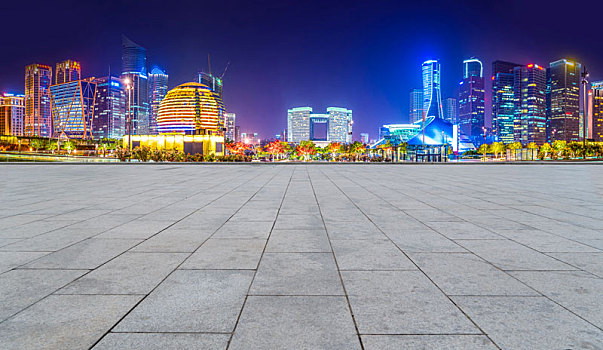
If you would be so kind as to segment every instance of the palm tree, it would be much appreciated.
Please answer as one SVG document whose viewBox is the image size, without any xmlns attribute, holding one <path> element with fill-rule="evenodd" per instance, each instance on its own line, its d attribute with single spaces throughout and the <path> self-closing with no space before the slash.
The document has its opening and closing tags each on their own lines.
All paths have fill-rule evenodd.
<svg viewBox="0 0 603 350">
<path fill-rule="evenodd" d="M 552 156 L 553 159 L 557 159 L 566 149 L 567 145 L 566 141 L 559 140 L 555 140 L 553 143 L 552 148 L 553 151 Z"/>
<path fill-rule="evenodd" d="M 542 159 L 544 159 L 548 157 L 548 155 L 551 151 L 551 147 L 549 143 L 544 143 L 540 148 L 539 158 Z"/>
</svg>

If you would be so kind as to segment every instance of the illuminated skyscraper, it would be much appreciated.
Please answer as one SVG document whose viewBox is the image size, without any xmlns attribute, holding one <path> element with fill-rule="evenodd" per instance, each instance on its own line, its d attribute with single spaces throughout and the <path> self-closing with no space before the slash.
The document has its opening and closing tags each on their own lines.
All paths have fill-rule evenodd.
<svg viewBox="0 0 603 350">
<path fill-rule="evenodd" d="M 352 143 L 352 129 L 353 123 L 352 114 L 352 110 L 344 108 L 332 107 L 327 108 L 327 112 L 329 116 L 328 131 L 328 140 L 331 142 L 348 143 Z"/>
<path fill-rule="evenodd" d="M 458 112 L 457 99 L 453 98 L 447 98 L 445 101 L 445 117 L 444 119 L 451 123 L 456 124 L 457 122 L 458 116 Z"/>
<path fill-rule="evenodd" d="M 592 130 L 591 134 L 592 139 L 596 142 L 603 142 L 603 81 L 600 81 L 591 83 L 592 94 L 591 103 L 592 107 L 590 112 L 592 119 Z"/>
<path fill-rule="evenodd" d="M 550 141 L 561 140 L 568 142 L 580 140 L 580 124 L 581 120 L 580 115 L 580 84 L 581 64 L 572 60 L 561 59 L 550 64 L 550 68 L 547 71 L 548 80 L 547 93 L 547 117 L 550 135 Z"/>
<path fill-rule="evenodd" d="M 223 97 L 222 93 L 223 91 L 222 79 L 213 75 L 209 73 L 202 72 L 198 72 L 198 81 L 199 83 L 207 86 L 213 91 L 217 93 L 222 100 Z"/>
<path fill-rule="evenodd" d="M 463 79 L 460 83 L 459 98 L 459 110 L 458 123 L 462 133 L 466 135 L 475 142 L 480 140 L 483 135 L 485 109 L 484 90 L 483 65 L 478 59 L 472 58 L 463 61 Z"/>
<path fill-rule="evenodd" d="M 17 95 L 5 93 L 6 94 L 0 95 L 0 135 L 4 135 L 23 136 L 23 127 L 25 112 L 25 108 L 24 95 Z"/>
<path fill-rule="evenodd" d="M 154 67 L 149 74 L 149 122 L 149 133 L 153 135 L 157 134 L 157 121 L 159 105 L 167 93 L 168 89 L 168 76 L 165 71 L 157 67 Z"/>
<path fill-rule="evenodd" d="M 305 141 L 310 139 L 310 116 L 312 113 L 312 107 L 300 107 L 296 108 L 288 109 L 287 128 L 288 132 L 287 139 L 288 142 L 296 142 Z"/>
<path fill-rule="evenodd" d="M 440 87 L 441 76 L 440 65 L 437 60 L 428 60 L 423 63 L 422 68 L 423 92 L 423 97 L 424 101 L 423 106 L 426 118 L 432 116 L 437 118 L 441 118 L 443 117 L 441 96 Z"/>
<path fill-rule="evenodd" d="M 494 133 L 497 137 L 498 141 L 507 144 L 514 142 L 514 117 L 515 113 L 514 90 L 514 78 L 513 69 L 521 65 L 515 63 L 500 61 L 495 61 L 492 65 L 492 128 Z"/>
<path fill-rule="evenodd" d="M 514 129 L 514 140 L 525 145 L 531 142 L 541 145 L 546 142 L 546 70 L 541 66 L 534 64 L 514 68 L 514 96 L 515 106 Z"/>
<path fill-rule="evenodd" d="M 52 83 L 52 70 L 50 66 L 38 64 L 32 64 L 25 67 L 25 107 L 24 136 L 52 137 L 52 122 L 51 111 L 50 92 L 49 88 Z"/>
<path fill-rule="evenodd" d="M 410 101 L 409 120 L 411 124 L 417 121 L 422 120 L 424 103 L 424 97 L 422 89 L 412 89 L 410 92 Z"/>
<path fill-rule="evenodd" d="M 149 134 L 149 126 L 148 80 L 146 64 L 146 49 L 135 43 L 126 37 L 122 35 L 122 72 L 121 77 L 126 86 L 126 98 L 128 103 L 126 106 L 127 114 L 125 119 L 130 120 L 130 127 L 133 134 L 140 134 L 145 135 Z"/>
<path fill-rule="evenodd" d="M 85 80 L 78 80 L 50 86 L 52 108 L 53 128 L 53 134 L 58 137 L 63 136 L 70 138 L 93 139 L 92 126 L 94 111 L 94 103 L 96 92 L 96 83 Z"/>
<path fill-rule="evenodd" d="M 115 139 L 122 138 L 125 132 L 126 100 L 125 87 L 122 81 L 116 77 L 103 77 L 95 79 L 97 85 L 94 111 L 93 126 L 93 138 L 98 139 L 110 138 Z"/>
<path fill-rule="evenodd" d="M 81 66 L 79 62 L 71 60 L 66 60 L 56 64 L 55 79 L 54 84 L 59 84 L 81 79 Z"/>
<path fill-rule="evenodd" d="M 362 133 L 360 134 L 361 136 L 361 142 L 364 144 L 369 144 L 370 140 L 369 138 L 369 134 L 367 133 Z"/>
<path fill-rule="evenodd" d="M 225 133 L 225 137 L 226 139 L 234 141 L 235 139 L 235 134 L 236 114 L 234 113 L 224 113 L 224 123 Z"/>
</svg>

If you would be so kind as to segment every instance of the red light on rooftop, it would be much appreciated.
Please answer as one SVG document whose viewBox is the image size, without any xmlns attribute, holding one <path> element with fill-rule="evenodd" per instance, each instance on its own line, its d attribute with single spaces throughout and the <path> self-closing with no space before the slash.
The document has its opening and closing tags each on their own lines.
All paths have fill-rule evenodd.
<svg viewBox="0 0 603 350">
<path fill-rule="evenodd" d="M 493 76 L 492 75 L 491 80 L 495 80 L 495 76 Z"/>
<path fill-rule="evenodd" d="M 534 67 L 534 64 L 528 64 L 527 67 L 530 68 Z"/>
</svg>

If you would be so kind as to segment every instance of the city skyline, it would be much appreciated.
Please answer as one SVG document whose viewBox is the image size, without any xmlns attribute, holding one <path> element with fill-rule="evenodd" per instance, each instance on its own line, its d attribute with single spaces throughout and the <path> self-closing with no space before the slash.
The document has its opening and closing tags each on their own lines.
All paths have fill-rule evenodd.
<svg viewBox="0 0 603 350">
<path fill-rule="evenodd" d="M 323 5 L 321 18 L 344 11 L 343 18 L 333 18 L 331 25 L 338 28 L 343 22 L 351 32 L 337 41 L 331 33 L 325 37 L 305 37 L 302 33 L 306 25 L 294 20 L 299 26 L 287 30 L 281 16 L 297 11 L 302 14 L 312 10 L 304 6 L 279 6 L 270 2 L 265 3 L 264 14 L 253 11 L 253 16 L 265 19 L 276 19 L 272 24 L 283 29 L 281 33 L 274 33 L 264 26 L 249 24 L 248 5 L 227 6 L 227 11 L 219 11 L 223 5 L 210 4 L 218 16 L 203 25 L 203 29 L 212 28 L 200 39 L 191 41 L 192 36 L 143 26 L 139 29 L 140 19 L 118 20 L 134 11 L 132 7 L 124 7 L 118 16 L 115 6 L 85 5 L 86 9 L 95 16 L 102 14 L 114 23 L 110 30 L 87 27 L 82 32 L 95 40 L 50 40 L 43 48 L 22 43 L 29 29 L 10 38 L 7 45 L 14 54 L 4 60 L 0 72 L 0 92 L 23 94 L 23 67 L 34 62 L 53 66 L 68 58 L 80 62 L 84 68 L 82 77 L 107 76 L 110 65 L 112 72 L 119 72 L 121 56 L 119 37 L 122 33 L 147 50 L 147 69 L 157 64 L 170 73 L 170 88 L 192 80 L 198 71 L 208 70 L 207 53 L 211 54 L 211 72 L 220 75 L 230 60 L 230 65 L 224 77 L 224 102 L 228 111 L 238 114 L 237 121 L 243 130 L 258 130 L 263 138 L 276 134 L 285 127 L 284 117 L 289 106 L 310 105 L 320 111 L 332 105 L 347 106 L 355 111 L 354 139 L 359 139 L 361 132 L 375 133 L 381 124 L 407 122 L 409 107 L 408 90 L 421 86 L 420 66 L 425 60 L 438 59 L 441 65 L 442 100 L 458 97 L 458 83 L 462 77 L 461 62 L 471 56 L 480 59 L 484 64 L 486 123 L 490 122 L 492 100 L 491 63 L 496 60 L 516 62 L 523 65 L 533 63 L 547 67 L 549 63 L 564 58 L 574 59 L 589 68 L 592 81 L 601 80 L 603 69 L 595 65 L 603 52 L 577 33 L 565 33 L 551 26 L 546 36 L 536 41 L 522 38 L 522 34 L 544 22 L 549 10 L 544 9 L 541 16 L 504 35 L 491 21 L 504 17 L 503 6 L 510 18 L 524 17 L 514 2 L 478 6 L 470 9 L 479 15 L 472 26 L 479 26 L 482 31 L 478 34 L 462 23 L 461 8 L 451 8 L 451 4 L 438 4 L 435 14 L 451 13 L 449 18 L 441 23 L 427 16 L 426 10 L 417 5 L 402 5 L 384 1 L 370 8 L 361 3 Z M 351 25 L 365 10 L 370 16 L 360 25 L 387 19 L 382 26 L 353 40 L 350 35 L 358 32 Z M 409 32 L 418 25 L 420 19 L 431 25 L 426 32 L 402 39 L 388 35 L 371 44 L 368 39 L 392 28 L 397 35 Z M 358 58 L 348 55 L 338 62 L 320 53 L 342 48 L 348 54 L 355 44 L 360 44 Z M 317 49 L 316 54 L 306 53 L 294 61 L 287 60 L 307 47 Z M 417 17 L 403 24 L 395 23 L 391 19 L 403 12 L 405 18 Z M 149 10 L 141 10 L 140 17 L 155 18 L 160 15 Z M 11 4 L 6 13 L 22 11 L 20 4 Z M 252 33 L 245 31 L 250 27 L 257 38 L 245 45 Z M 38 12 L 51 12 L 55 10 L 43 4 Z M 536 4 L 521 4 L 527 11 Z M 450 34 L 444 28 L 458 26 Z M 334 33 L 342 35 L 344 29 L 336 29 Z M 404 44 L 414 49 L 404 52 Z M 317 86 L 316 79 L 327 82 Z M 595 21 L 586 21 L 586 29 Z M 186 19 L 190 15 L 179 12 Z"/>
</svg>

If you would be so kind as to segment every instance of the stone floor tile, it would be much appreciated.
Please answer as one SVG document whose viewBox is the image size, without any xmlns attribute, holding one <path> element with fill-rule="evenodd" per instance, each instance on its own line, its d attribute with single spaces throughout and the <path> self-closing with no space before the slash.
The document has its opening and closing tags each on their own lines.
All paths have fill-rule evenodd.
<svg viewBox="0 0 603 350">
<path fill-rule="evenodd" d="M 274 228 L 277 229 L 324 229 L 324 224 L 320 215 L 304 214 L 297 214 L 293 215 L 287 214 L 279 214 L 276 221 Z"/>
<path fill-rule="evenodd" d="M 6 252 L 0 251 L 0 274 L 25 264 L 29 262 L 49 254 L 48 252 Z"/>
<path fill-rule="evenodd" d="M 157 234 L 131 249 L 131 251 L 142 252 L 193 252 L 204 242 L 210 237 L 212 233 L 204 230 L 184 229 L 171 229 L 171 228 Z"/>
<path fill-rule="evenodd" d="M 181 269 L 256 269 L 260 260 L 266 241 L 261 239 L 212 239 L 208 240 L 182 264 Z"/>
<path fill-rule="evenodd" d="M 340 270 L 415 270 L 416 266 L 397 248 L 395 244 L 387 240 L 331 240 L 338 266 Z"/>
<path fill-rule="evenodd" d="M 467 250 L 460 246 L 455 242 L 432 230 L 403 230 L 394 230 L 386 232 L 387 236 L 402 250 L 407 253 L 410 252 L 467 252 Z"/>
<path fill-rule="evenodd" d="M 403 349 L 426 350 L 494 350 L 499 349 L 484 335 L 363 335 L 362 340 L 365 350 L 399 350 Z"/>
<path fill-rule="evenodd" d="M 190 350 L 225 350 L 227 346 L 230 336 L 229 334 L 203 334 L 181 333 L 109 333 L 104 337 L 93 348 L 93 350 L 119 350 L 123 349 L 134 350 L 163 350 L 167 349 Z"/>
<path fill-rule="evenodd" d="M 95 237 L 98 238 L 107 238 L 130 239 L 146 239 L 164 230 L 173 224 L 174 224 L 174 221 L 162 220 L 153 220 L 137 219 L 113 228 Z"/>
<path fill-rule="evenodd" d="M 267 239 L 271 231 L 273 225 L 273 221 L 261 221 L 249 223 L 242 221 L 229 221 L 222 226 L 213 236 L 213 238 L 222 238 L 245 239 Z"/>
<path fill-rule="evenodd" d="M 594 274 L 602 278 L 603 278 L 603 252 L 599 253 L 546 253 L 550 256 L 571 265 L 583 270 Z"/>
<path fill-rule="evenodd" d="M 267 252 L 331 252 L 331 248 L 327 236 L 326 232 L 323 228 L 322 230 L 273 230 L 270 236 L 266 249 Z"/>
</svg>

